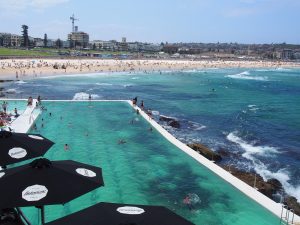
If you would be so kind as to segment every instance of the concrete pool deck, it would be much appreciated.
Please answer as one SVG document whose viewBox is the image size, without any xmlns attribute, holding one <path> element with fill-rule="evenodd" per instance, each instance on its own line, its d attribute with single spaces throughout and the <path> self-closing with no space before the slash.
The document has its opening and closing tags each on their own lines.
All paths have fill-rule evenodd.
<svg viewBox="0 0 300 225">
<path fill-rule="evenodd" d="M 34 114 L 34 112 L 37 108 L 35 107 L 38 100 L 34 99 L 32 105 L 27 107 L 24 112 L 17 117 L 10 125 L 11 129 L 15 132 L 20 133 L 24 133 L 28 132 L 28 131 L 34 123 L 35 120 L 38 116 L 40 112 L 39 112 L 36 114 Z M 26 102 L 23 103 L 26 104 Z"/>
<path fill-rule="evenodd" d="M 217 165 L 213 162 L 207 159 L 189 147 L 185 144 L 178 140 L 160 125 L 156 121 L 152 119 L 142 110 L 137 106 L 133 105 L 130 100 L 43 100 L 49 102 L 87 102 L 91 101 L 98 102 L 124 102 L 129 104 L 135 110 L 139 110 L 140 115 L 147 121 L 163 136 L 169 141 L 180 149 L 223 179 L 252 199 L 274 214 L 280 219 L 282 215 L 282 204 L 277 203 L 261 193 L 254 188 L 245 183 L 237 178 L 227 171 Z M 19 116 L 20 118 L 18 121 L 17 119 L 12 123 L 12 127 L 15 132 L 22 132 L 26 133 L 30 129 L 38 115 L 32 116 L 35 108 L 36 99 L 32 107 L 27 107 L 23 114 Z M 294 214 L 294 224 L 300 224 L 300 217 Z M 283 216 L 287 215 L 286 214 L 286 210 L 283 211 Z M 292 216 L 290 213 L 290 222 Z M 22 100 L 20 99 L 12 99 L 15 100 Z"/>
</svg>

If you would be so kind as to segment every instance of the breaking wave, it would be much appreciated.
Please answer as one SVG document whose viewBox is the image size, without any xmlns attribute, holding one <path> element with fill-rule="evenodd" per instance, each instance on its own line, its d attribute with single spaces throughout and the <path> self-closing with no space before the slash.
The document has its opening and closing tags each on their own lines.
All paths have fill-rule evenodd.
<svg viewBox="0 0 300 225">
<path fill-rule="evenodd" d="M 8 94 L 18 94 L 22 92 L 17 90 L 18 89 L 10 88 L 12 89 L 7 89 L 5 92 Z"/>
<path fill-rule="evenodd" d="M 88 100 L 89 98 L 89 94 L 84 92 L 78 92 L 80 93 L 76 93 L 73 98 L 73 100 Z M 95 94 L 91 94 L 92 99 L 99 99 L 100 97 L 99 95 Z"/>
<path fill-rule="evenodd" d="M 228 140 L 237 144 L 244 150 L 245 150 L 245 153 L 243 153 L 243 157 L 244 157 L 250 160 L 254 160 L 255 159 L 254 155 L 267 156 L 272 156 L 272 154 L 277 154 L 279 153 L 277 149 L 273 147 L 267 146 L 255 146 L 248 143 L 236 135 L 235 132 L 234 132 L 227 134 L 227 138 Z"/>
<path fill-rule="evenodd" d="M 264 156 L 271 157 L 275 154 L 279 154 L 278 150 L 274 147 L 268 146 L 255 146 L 247 142 L 241 138 L 236 135 L 236 132 L 232 132 L 227 135 L 227 140 L 237 144 L 245 151 L 242 156 L 249 160 L 253 163 L 253 170 L 260 175 L 266 180 L 273 178 L 279 180 L 282 184 L 286 192 L 290 195 L 296 197 L 299 202 L 300 200 L 300 186 L 294 186 L 289 183 L 290 179 L 291 179 L 288 170 L 284 168 L 273 172 L 268 169 L 267 165 L 262 162 L 254 156 Z"/>
<path fill-rule="evenodd" d="M 250 72 L 248 71 L 246 71 L 241 73 L 230 75 L 229 75 L 224 76 L 230 78 L 234 79 L 238 79 L 251 80 L 266 81 L 269 79 L 267 77 L 257 76 L 251 76 Z"/>
<path fill-rule="evenodd" d="M 27 83 L 28 82 L 22 81 L 24 80 L 21 80 L 17 81 L 14 83 L 19 85 Z"/>
<path fill-rule="evenodd" d="M 108 83 L 95 83 L 96 85 L 101 86 L 112 86 L 114 84 Z"/>
</svg>

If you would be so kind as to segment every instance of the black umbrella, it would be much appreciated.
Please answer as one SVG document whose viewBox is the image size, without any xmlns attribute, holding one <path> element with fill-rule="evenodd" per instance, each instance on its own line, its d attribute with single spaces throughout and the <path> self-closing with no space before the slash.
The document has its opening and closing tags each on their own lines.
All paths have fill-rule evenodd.
<svg viewBox="0 0 300 225">
<path fill-rule="evenodd" d="M 0 166 L 5 166 L 9 164 L 15 163 L 29 159 L 42 156 L 49 150 L 54 143 L 53 142 L 38 134 L 14 133 L 6 131 L 0 131 Z"/>
<path fill-rule="evenodd" d="M 100 203 L 95 205 L 78 212 L 69 215 L 60 219 L 55 220 L 46 224 L 47 225 L 192 225 L 194 224 L 181 217 L 165 207 L 159 206 L 133 205 L 124 204 L 108 203 Z"/>
<path fill-rule="evenodd" d="M 50 161 L 46 159 L 36 159 L 31 163 L 4 171 L 0 172 L 0 209 L 7 208 L 30 206 L 34 206 L 41 207 L 42 211 L 42 221 L 44 224 L 43 209 L 43 205 L 62 204 L 104 185 L 101 168 L 69 160 L 59 161 Z"/>
</svg>

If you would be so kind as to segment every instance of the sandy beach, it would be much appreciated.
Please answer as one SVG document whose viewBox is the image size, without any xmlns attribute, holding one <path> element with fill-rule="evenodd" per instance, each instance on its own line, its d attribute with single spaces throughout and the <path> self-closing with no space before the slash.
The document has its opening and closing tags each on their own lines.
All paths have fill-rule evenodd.
<svg viewBox="0 0 300 225">
<path fill-rule="evenodd" d="M 178 71 L 183 70 L 217 68 L 294 68 L 300 68 L 300 63 L 291 62 L 251 61 L 229 61 L 219 60 L 214 61 L 206 60 L 200 61 L 178 60 L 116 60 L 112 59 L 110 60 L 88 59 L 35 59 L 6 59 L 4 60 L 0 60 L 0 75 L 1 79 L 28 79 L 36 77 L 56 75 L 57 74 L 73 74 L 84 73 L 107 72 L 120 72 L 159 71 L 174 70 Z"/>
</svg>

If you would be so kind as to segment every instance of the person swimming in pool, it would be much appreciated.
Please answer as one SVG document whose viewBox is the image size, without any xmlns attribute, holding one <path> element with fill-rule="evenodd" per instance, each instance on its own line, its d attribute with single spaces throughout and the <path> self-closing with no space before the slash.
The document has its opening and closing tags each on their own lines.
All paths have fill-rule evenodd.
<svg viewBox="0 0 300 225">
<path fill-rule="evenodd" d="M 119 146 L 121 144 L 125 144 L 126 142 L 127 141 L 123 139 L 119 139 L 118 142 Z"/>
<path fill-rule="evenodd" d="M 191 200 L 189 196 L 187 196 L 183 199 L 183 203 L 190 209 L 188 210 L 192 210 L 193 209 Z"/>
<path fill-rule="evenodd" d="M 65 151 L 69 150 L 69 145 L 67 144 L 64 145 L 64 149 Z"/>
</svg>

